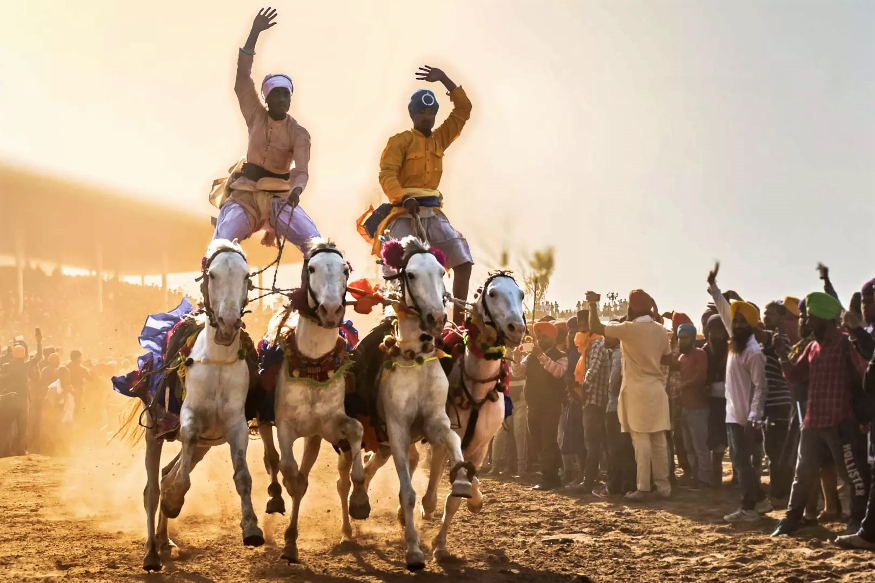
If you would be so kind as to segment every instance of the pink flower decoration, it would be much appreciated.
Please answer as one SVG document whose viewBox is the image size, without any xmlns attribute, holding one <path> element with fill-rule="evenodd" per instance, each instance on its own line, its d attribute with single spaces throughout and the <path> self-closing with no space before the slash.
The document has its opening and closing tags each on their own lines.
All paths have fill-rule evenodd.
<svg viewBox="0 0 875 583">
<path fill-rule="evenodd" d="M 446 267 L 446 257 L 444 253 L 440 249 L 432 248 L 431 251 L 435 256 L 441 266 Z"/>
<path fill-rule="evenodd" d="M 384 264 L 396 270 L 400 270 L 403 265 L 404 248 L 400 241 L 394 240 L 390 240 L 383 245 L 381 254 Z"/>
</svg>

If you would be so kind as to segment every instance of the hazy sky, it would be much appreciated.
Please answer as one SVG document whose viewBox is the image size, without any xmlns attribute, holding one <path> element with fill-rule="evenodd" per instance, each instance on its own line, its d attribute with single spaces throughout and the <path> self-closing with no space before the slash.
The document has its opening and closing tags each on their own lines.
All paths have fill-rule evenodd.
<svg viewBox="0 0 875 583">
<path fill-rule="evenodd" d="M 410 126 L 405 104 L 417 85 L 412 74 L 421 63 L 440 67 L 467 90 L 474 104 L 472 120 L 447 155 L 442 190 L 452 222 L 470 239 L 479 265 L 493 268 L 502 248 L 510 248 L 515 264 L 533 249 L 554 245 L 559 259 L 550 298 L 571 305 L 589 288 L 626 294 L 634 286 L 649 290 L 662 308 L 700 313 L 707 299 L 704 279 L 715 257 L 722 259 L 721 283 L 760 303 L 789 294 L 802 295 L 818 286 L 814 266 L 819 259 L 831 266 L 838 290 L 846 296 L 875 274 L 875 266 L 862 260 L 871 245 L 875 181 L 875 2 L 817 1 L 445 1 L 345 1 L 278 2 L 279 24 L 261 36 L 253 75 L 284 71 L 294 78 L 292 113 L 313 135 L 311 179 L 302 202 L 323 233 L 339 241 L 358 265 L 365 266 L 367 247 L 354 230 L 354 219 L 378 196 L 378 159 L 388 137 Z M 151 2 L 0 0 L 0 158 L 118 188 L 206 218 L 212 210 L 205 198 L 209 184 L 245 151 L 246 133 L 232 90 L 237 48 L 243 44 L 259 3 L 243 1 Z M 442 116 L 450 110 L 449 99 L 441 96 Z"/>
</svg>

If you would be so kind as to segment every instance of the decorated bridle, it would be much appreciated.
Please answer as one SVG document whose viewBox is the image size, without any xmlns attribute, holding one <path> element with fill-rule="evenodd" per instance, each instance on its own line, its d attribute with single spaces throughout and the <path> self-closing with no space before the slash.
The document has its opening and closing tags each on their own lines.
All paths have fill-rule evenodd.
<svg viewBox="0 0 875 583">
<path fill-rule="evenodd" d="M 211 327 L 217 328 L 216 318 L 211 306 L 209 292 L 209 268 L 216 257 L 223 253 L 234 253 L 243 257 L 244 261 L 246 260 L 245 254 L 241 251 L 237 249 L 224 247 L 219 249 L 209 257 L 202 258 L 201 268 L 201 276 L 194 280 L 200 282 L 200 289 L 203 299 L 204 309 Z M 246 273 L 247 291 L 253 289 L 251 274 Z M 241 308 L 240 318 L 246 313 L 245 308 L 249 303 L 248 298 Z"/>
<path fill-rule="evenodd" d="M 435 256 L 439 263 L 443 266 L 445 262 L 433 249 L 417 249 L 407 255 L 399 241 L 390 241 L 384 245 L 382 256 L 385 264 L 396 270 L 395 274 L 383 277 L 388 281 L 400 281 L 401 297 L 400 305 L 402 310 L 409 312 L 416 316 L 420 323 L 420 328 L 425 332 L 428 328 L 422 310 L 416 297 L 412 290 L 408 289 L 408 278 L 407 267 L 411 259 L 417 255 L 428 254 Z M 397 246 L 396 250 L 400 248 L 401 257 L 393 257 L 393 251 L 392 246 Z M 451 297 L 449 293 L 445 293 L 444 302 L 448 301 Z M 408 305 L 408 296 L 412 305 Z"/>
<path fill-rule="evenodd" d="M 488 303 L 488 290 L 490 285 L 497 279 L 502 277 L 511 279 L 518 288 L 519 286 L 511 272 L 506 270 L 501 270 L 490 273 L 485 283 L 475 294 L 475 301 L 479 295 L 484 314 L 484 325 L 490 327 L 496 331 L 496 345 L 502 346 L 505 344 L 506 336 L 503 330 L 496 325 L 494 317 Z"/>
<path fill-rule="evenodd" d="M 293 306 L 300 315 L 317 322 L 319 321 L 318 310 L 321 304 L 310 284 L 309 270 L 310 262 L 315 257 L 320 254 L 328 253 L 335 254 L 343 259 L 343 254 L 337 249 L 333 247 L 320 247 L 312 252 L 305 260 L 302 268 L 301 283 L 301 288 L 306 296 L 299 301 L 293 301 Z M 342 299 L 342 306 L 346 307 L 347 304 L 345 288 Z M 347 261 L 350 273 L 353 270 Z M 349 271 L 346 276 L 348 285 Z M 310 300 L 312 300 L 314 306 L 310 306 Z"/>
</svg>

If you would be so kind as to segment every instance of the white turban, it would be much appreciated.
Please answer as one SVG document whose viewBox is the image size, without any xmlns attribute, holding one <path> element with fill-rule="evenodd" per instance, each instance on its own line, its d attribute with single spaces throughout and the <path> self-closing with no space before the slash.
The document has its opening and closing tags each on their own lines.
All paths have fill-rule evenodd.
<svg viewBox="0 0 875 583">
<path fill-rule="evenodd" d="M 281 74 L 275 75 L 268 75 L 264 78 L 261 89 L 263 98 L 266 98 L 273 89 L 278 88 L 285 88 L 289 90 L 290 94 L 294 92 L 292 81 L 288 76 Z"/>
</svg>

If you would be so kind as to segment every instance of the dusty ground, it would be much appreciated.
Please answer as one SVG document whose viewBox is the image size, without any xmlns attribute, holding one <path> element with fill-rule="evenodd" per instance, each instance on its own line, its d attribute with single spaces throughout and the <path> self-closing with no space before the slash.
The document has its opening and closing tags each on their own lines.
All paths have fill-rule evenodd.
<svg viewBox="0 0 875 583">
<path fill-rule="evenodd" d="M 720 516 L 733 508 L 734 492 L 678 493 L 674 499 L 636 508 L 622 503 L 535 493 L 516 483 L 484 480 L 486 505 L 479 517 L 460 509 L 453 531 L 451 548 L 460 558 L 449 566 L 429 562 L 426 571 L 415 575 L 405 572 L 401 532 L 396 525 L 397 482 L 390 465 L 383 469 L 372 487 L 373 516 L 355 527 L 359 546 L 340 547 L 333 451 L 324 448 L 316 467 L 301 519 L 301 565 L 287 565 L 279 560 L 279 548 L 270 542 L 260 549 L 243 548 L 238 522 L 240 513 L 226 447 L 214 449 L 194 472 L 193 486 L 180 519 L 171 523 L 171 535 L 180 547 L 161 573 L 148 575 L 141 571 L 144 537 L 142 448 L 130 449 L 114 445 L 80 449 L 70 457 L 52 458 L 36 455 L 0 460 L 0 579 L 19 581 L 60 579 L 74 581 L 276 581 L 289 579 L 318 582 L 341 581 L 559 581 L 591 579 L 595 581 L 776 581 L 781 582 L 836 581 L 875 582 L 875 553 L 837 551 L 825 539 L 841 527 L 808 531 L 799 539 L 769 540 L 773 518 L 747 528 L 721 525 Z M 254 503 L 263 510 L 267 496 L 259 441 L 251 441 L 249 460 L 255 482 Z M 281 541 L 286 519 L 263 521 L 266 533 Z M 419 525 L 426 554 L 437 524 Z M 424 471 L 416 479 L 418 494 L 424 492 Z M 176 452 L 176 443 L 164 448 L 167 457 Z M 552 543 L 543 539 L 558 535 L 564 540 Z"/>
</svg>

